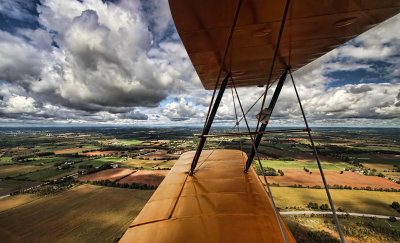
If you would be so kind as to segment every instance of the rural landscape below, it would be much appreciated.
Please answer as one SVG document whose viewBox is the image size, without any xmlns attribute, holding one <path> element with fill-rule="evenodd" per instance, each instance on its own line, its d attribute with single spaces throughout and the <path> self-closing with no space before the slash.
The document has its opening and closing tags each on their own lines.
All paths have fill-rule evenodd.
<svg viewBox="0 0 400 243">
<path fill-rule="evenodd" d="M 68 127 L 62 128 L 0 128 L 0 239 L 4 242 L 32 241 L 37 242 L 61 241 L 66 242 L 117 242 L 180 156 L 184 152 L 196 150 L 201 129 L 190 127 L 164 127 L 160 128 L 130 127 Z M 312 131 L 331 193 L 347 242 L 400 242 L 400 129 L 390 128 L 317 128 Z M 267 134 L 258 149 L 278 209 L 298 242 L 339 242 L 338 237 L 316 161 L 306 133 Z M 249 136 L 237 137 L 208 138 L 205 149 L 236 149 L 248 152 L 252 149 Z M 213 128 L 214 133 L 229 132 L 229 128 Z M 253 166 L 257 174 L 261 175 L 261 169 L 254 162 Z"/>
</svg>

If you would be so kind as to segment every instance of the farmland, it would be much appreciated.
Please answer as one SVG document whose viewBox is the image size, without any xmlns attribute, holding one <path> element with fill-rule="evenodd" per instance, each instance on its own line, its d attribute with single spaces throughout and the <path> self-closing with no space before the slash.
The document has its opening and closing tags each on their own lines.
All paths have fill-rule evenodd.
<svg viewBox="0 0 400 243">
<path fill-rule="evenodd" d="M 400 201 L 400 193 L 396 192 L 364 191 L 366 190 L 349 190 L 331 189 L 332 198 L 337 208 L 341 207 L 346 211 L 351 212 L 386 215 L 400 215 L 389 205 L 394 201 Z M 276 206 L 284 210 L 287 210 L 294 207 L 299 207 L 306 209 L 309 202 L 315 202 L 319 204 L 323 204 L 328 203 L 325 191 L 324 189 L 298 188 L 286 187 L 271 187 L 272 192 L 276 201 Z"/>
<path fill-rule="evenodd" d="M 159 184 L 168 173 L 182 153 L 196 149 L 199 139 L 193 135 L 201 133 L 201 129 L 184 127 L 170 128 L 103 128 L 37 128 L 33 129 L 11 128 L 0 129 L 0 196 L 10 196 L 0 198 L 0 238 L 6 241 L 22 241 L 29 239 L 39 242 L 47 242 L 53 239 L 60 241 L 113 241 L 122 235 L 128 224 L 140 210 Z M 360 212 L 396 216 L 400 216 L 390 205 L 394 201 L 400 201 L 400 151 L 400 129 L 369 129 L 321 128 L 313 131 L 321 161 L 336 207 L 347 212 Z M 272 134 L 265 135 L 258 150 L 262 165 L 270 172 L 276 174 L 268 176 L 277 205 L 281 211 L 310 210 L 307 205 L 311 202 L 321 205 L 327 203 L 326 195 L 321 182 L 321 177 L 306 133 Z M 204 149 L 242 149 L 247 153 L 252 147 L 249 137 L 209 138 Z M 313 221 L 306 217 L 293 217 L 285 216 L 293 229 L 299 230 L 296 224 L 301 224 L 299 238 L 313 235 Z M 329 235 L 334 238 L 335 233 L 326 218 L 314 218 Z M 226 128 L 213 128 L 216 134 L 231 131 Z M 378 232 L 381 241 L 394 241 Z M 358 219 L 349 219 L 348 224 L 352 225 Z M 26 226 L 31 219 L 33 227 Z M 390 225 L 391 229 L 396 229 L 397 225 Z M 357 227 L 365 224 L 361 221 Z M 55 223 L 48 227 L 50 221 Z M 27 219 L 21 220 L 25 214 Z M 362 239 L 361 235 L 355 238 Z M 387 223 L 382 226 L 389 227 Z"/>
<path fill-rule="evenodd" d="M 357 189 L 369 187 L 373 189 L 395 189 L 400 190 L 400 184 L 395 183 L 394 181 L 390 181 L 384 178 L 375 176 L 367 176 L 361 175 L 357 173 L 349 171 L 340 172 L 336 171 L 325 171 L 324 175 L 325 174 L 328 185 L 335 185 L 350 186 Z M 310 187 L 317 186 L 323 187 L 323 185 L 320 172 L 317 170 L 310 170 L 307 172 L 302 169 L 288 169 L 283 171 L 285 176 L 270 176 L 268 179 L 270 183 L 275 183 L 284 186 L 301 185 L 306 187 Z"/>
<path fill-rule="evenodd" d="M 87 185 L 83 185 L 72 189 L 64 193 L 40 198 L 20 198 L 25 195 L 16 196 L 22 202 L 12 203 L 8 201 L 0 201 L 0 233 L 2 240 L 6 242 L 26 241 L 41 242 L 50 242 L 55 240 L 65 242 L 111 242 L 120 237 L 134 217 L 138 214 L 154 191 L 149 191 L 103 187 Z"/>
</svg>

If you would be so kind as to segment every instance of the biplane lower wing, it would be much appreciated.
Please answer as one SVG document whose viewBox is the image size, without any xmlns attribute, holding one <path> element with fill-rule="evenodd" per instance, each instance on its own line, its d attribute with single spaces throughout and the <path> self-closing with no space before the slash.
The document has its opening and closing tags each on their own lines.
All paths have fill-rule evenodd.
<svg viewBox="0 0 400 243">
<path fill-rule="evenodd" d="M 187 175 L 195 152 L 188 152 L 183 154 L 163 181 L 140 213 L 131 224 L 129 228 L 121 239 L 120 242 L 215 242 L 284 242 L 278 220 L 275 216 L 274 210 L 266 190 L 253 169 L 247 173 L 243 173 L 244 168 L 247 158 L 246 154 L 238 150 L 217 150 L 213 151 L 203 151 L 200 158 L 198 168 L 193 176 Z M 282 222 L 288 242 L 295 242 L 294 238 L 283 221 Z"/>
</svg>

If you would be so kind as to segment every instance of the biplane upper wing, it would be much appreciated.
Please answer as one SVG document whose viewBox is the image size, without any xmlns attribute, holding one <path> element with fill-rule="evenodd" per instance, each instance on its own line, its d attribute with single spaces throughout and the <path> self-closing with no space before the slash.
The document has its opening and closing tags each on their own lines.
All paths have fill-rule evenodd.
<svg viewBox="0 0 400 243">
<path fill-rule="evenodd" d="M 340 45 L 396 14 L 400 12 L 400 1 L 395 0 L 291 0 L 288 11 L 271 81 L 276 80 L 288 65 L 293 71 L 307 64 Z M 230 71 L 236 86 L 265 85 L 269 74 L 285 7 L 287 0 L 243 0 L 235 27 L 223 70 L 226 72 Z M 205 89 L 213 89 L 217 78 L 236 9 L 239 0 L 169 0 L 171 12 L 178 32 L 195 69 Z"/>
</svg>

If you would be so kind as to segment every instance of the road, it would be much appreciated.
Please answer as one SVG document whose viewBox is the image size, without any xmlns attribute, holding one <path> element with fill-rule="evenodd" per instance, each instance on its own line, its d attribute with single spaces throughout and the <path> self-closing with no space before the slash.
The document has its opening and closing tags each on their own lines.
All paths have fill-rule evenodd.
<svg viewBox="0 0 400 243">
<path fill-rule="evenodd" d="M 328 211 L 287 211 L 285 212 L 280 212 L 281 215 L 295 215 L 314 214 L 325 215 L 332 214 L 332 212 Z M 360 217 L 381 218 L 379 219 L 389 219 L 390 216 L 382 215 L 369 214 L 355 213 L 337 212 L 336 211 L 337 215 L 346 215 Z M 398 220 L 400 220 L 400 217 L 394 217 Z"/>
</svg>

